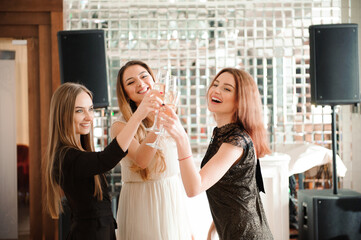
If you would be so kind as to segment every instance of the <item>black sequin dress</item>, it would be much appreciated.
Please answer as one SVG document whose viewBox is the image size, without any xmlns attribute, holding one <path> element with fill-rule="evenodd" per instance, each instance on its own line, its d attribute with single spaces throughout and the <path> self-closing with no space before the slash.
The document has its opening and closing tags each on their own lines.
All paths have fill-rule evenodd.
<svg viewBox="0 0 361 240">
<path fill-rule="evenodd" d="M 217 152 L 223 143 L 228 143 L 243 148 L 243 155 L 225 174 L 219 181 L 206 191 L 213 219 L 218 235 L 221 240 L 236 240 L 240 239 L 247 240 L 265 240 L 274 239 L 268 225 L 257 185 L 256 176 L 256 168 L 255 151 L 252 140 L 240 124 L 235 123 L 231 123 L 219 128 L 216 127 L 213 132 L 213 137 L 201 165 L 202 168 Z"/>
</svg>

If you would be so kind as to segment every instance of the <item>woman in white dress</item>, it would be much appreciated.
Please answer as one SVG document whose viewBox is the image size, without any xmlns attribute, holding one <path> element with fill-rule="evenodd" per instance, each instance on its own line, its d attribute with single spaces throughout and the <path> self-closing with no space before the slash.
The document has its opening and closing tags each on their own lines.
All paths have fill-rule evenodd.
<svg viewBox="0 0 361 240">
<path fill-rule="evenodd" d="M 145 143 L 153 143 L 156 139 L 157 135 L 151 131 L 147 132 L 145 128 L 149 127 L 153 124 L 154 118 L 154 114 L 144 119 L 128 149 L 128 155 L 121 161 L 122 183 L 122 187 L 119 199 L 117 215 L 117 240 L 175 240 L 192 239 L 192 235 L 187 215 L 185 191 L 182 185 L 177 157 L 177 151 L 175 143 L 171 138 L 164 138 L 160 141 L 161 151 L 148 146 Z M 154 91 L 154 94 L 159 94 L 156 90 L 152 90 L 154 83 L 154 78 L 151 69 L 144 63 L 140 61 L 130 61 L 123 66 L 118 73 L 117 82 L 117 93 L 118 103 L 120 110 L 120 115 L 116 121 L 112 124 L 111 131 L 112 136 L 116 136 L 125 125 L 143 99 L 145 94 L 150 91 Z"/>
</svg>

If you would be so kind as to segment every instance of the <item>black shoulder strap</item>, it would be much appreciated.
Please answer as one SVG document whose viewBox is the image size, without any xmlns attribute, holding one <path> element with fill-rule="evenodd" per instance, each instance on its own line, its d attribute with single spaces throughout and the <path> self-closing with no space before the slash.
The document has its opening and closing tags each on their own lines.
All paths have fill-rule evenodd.
<svg viewBox="0 0 361 240">
<path fill-rule="evenodd" d="M 261 170 L 259 159 L 257 159 L 256 170 L 256 181 L 258 189 L 260 192 L 264 192 L 265 194 L 265 191 L 263 181 Z"/>
</svg>

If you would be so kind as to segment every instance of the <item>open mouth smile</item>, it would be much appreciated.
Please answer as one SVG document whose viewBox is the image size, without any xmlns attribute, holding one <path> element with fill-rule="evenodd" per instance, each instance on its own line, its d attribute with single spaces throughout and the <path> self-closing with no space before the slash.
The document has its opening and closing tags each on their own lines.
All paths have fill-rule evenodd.
<svg viewBox="0 0 361 240">
<path fill-rule="evenodd" d="M 141 89 L 141 90 L 137 92 L 138 94 L 142 94 L 146 93 L 149 89 L 149 87 L 145 87 Z"/>
<path fill-rule="evenodd" d="M 215 97 L 211 97 L 212 102 L 217 103 L 222 103 L 222 102 L 219 98 Z"/>
</svg>

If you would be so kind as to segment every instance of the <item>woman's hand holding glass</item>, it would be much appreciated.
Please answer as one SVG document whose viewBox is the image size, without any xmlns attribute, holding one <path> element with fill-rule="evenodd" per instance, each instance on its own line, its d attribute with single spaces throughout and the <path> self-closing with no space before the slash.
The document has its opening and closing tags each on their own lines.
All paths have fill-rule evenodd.
<svg viewBox="0 0 361 240">
<path fill-rule="evenodd" d="M 165 129 L 171 137 L 177 141 L 177 139 L 180 139 L 184 137 L 187 138 L 187 133 L 186 133 L 184 128 L 175 111 L 176 110 L 171 107 L 172 106 L 166 105 L 161 108 L 163 109 L 159 115 L 163 129 Z"/>
<path fill-rule="evenodd" d="M 170 75 L 169 71 L 162 70 L 160 69 L 157 74 L 154 85 L 153 84 L 153 89 L 158 91 L 159 92 L 159 96 L 163 101 L 167 82 Z M 156 133 L 157 135 L 160 131 L 160 129 L 158 127 L 159 124 L 157 123 L 158 115 L 158 111 L 156 111 L 155 114 L 154 121 L 153 125 L 149 128 L 146 128 L 147 131 L 152 131 Z"/>
<path fill-rule="evenodd" d="M 175 111 L 176 108 L 178 103 L 179 95 L 178 87 L 179 83 L 178 78 L 174 77 L 169 77 L 169 82 L 167 83 L 165 92 L 164 97 L 164 104 L 168 107 L 163 106 L 160 111 L 165 111 L 163 112 L 167 113 L 167 108 L 171 108 Z M 154 143 L 147 143 L 147 145 L 152 147 L 154 148 L 161 149 L 159 146 L 159 141 L 160 137 L 164 132 L 164 130 L 161 124 L 160 129 L 159 135 Z"/>
<path fill-rule="evenodd" d="M 145 95 L 142 101 L 139 105 L 137 109 L 134 114 L 134 115 L 138 115 L 140 119 L 144 119 L 145 118 L 152 112 L 158 112 L 160 108 L 163 103 L 163 100 L 160 98 L 159 93 L 157 90 L 151 90 Z"/>
</svg>

